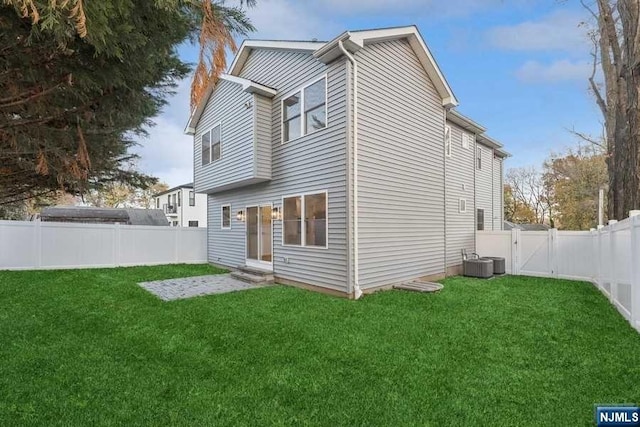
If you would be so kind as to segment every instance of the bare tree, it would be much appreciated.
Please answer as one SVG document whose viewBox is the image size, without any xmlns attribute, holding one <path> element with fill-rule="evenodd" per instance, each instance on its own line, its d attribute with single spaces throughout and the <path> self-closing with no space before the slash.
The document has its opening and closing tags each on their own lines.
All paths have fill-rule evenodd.
<svg viewBox="0 0 640 427">
<path fill-rule="evenodd" d="M 537 223 L 549 223 L 553 226 L 553 206 L 550 188 L 546 184 L 543 176 L 535 167 L 523 167 L 509 169 L 506 175 L 506 183 L 510 188 L 512 192 L 512 196 L 516 202 L 526 206 L 535 213 L 535 219 Z"/>
<path fill-rule="evenodd" d="M 590 12 L 597 24 L 597 30 L 591 33 L 594 44 L 594 64 L 589 82 L 592 91 L 605 120 L 606 158 L 609 178 L 608 199 L 608 218 L 623 219 L 629 210 L 640 208 L 640 112 L 639 108 L 640 92 L 640 0 L 596 0 L 589 3 L 585 0 L 581 0 L 582 5 Z M 604 76 L 604 86 L 599 85 L 596 80 L 597 68 L 599 64 Z"/>
</svg>

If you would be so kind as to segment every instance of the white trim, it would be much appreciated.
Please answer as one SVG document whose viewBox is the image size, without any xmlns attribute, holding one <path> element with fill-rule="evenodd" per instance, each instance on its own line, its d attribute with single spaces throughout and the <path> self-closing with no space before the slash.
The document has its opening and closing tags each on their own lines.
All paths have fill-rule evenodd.
<svg viewBox="0 0 640 427">
<path fill-rule="evenodd" d="M 470 149 L 472 144 L 471 143 L 473 137 L 470 133 L 463 131 L 461 141 L 461 145 L 463 149 Z"/>
<path fill-rule="evenodd" d="M 262 206 L 270 206 L 272 212 L 273 210 L 273 203 L 269 202 L 270 203 L 263 203 L 248 205 L 246 205 L 244 209 L 245 215 L 244 244 L 244 253 L 245 265 L 251 267 L 273 271 L 274 251 L 274 222 L 273 217 L 269 214 L 271 231 L 271 262 L 265 262 L 267 261 L 249 259 L 247 256 L 247 238 L 248 230 L 247 226 L 248 216 L 248 208 L 258 208 L 258 215 L 260 215 Z M 258 228 L 258 252 L 260 252 L 261 244 L 261 234 Z"/>
<path fill-rule="evenodd" d="M 416 26 L 409 26 L 405 27 L 391 28 L 357 31 L 348 31 L 341 34 L 315 52 L 314 57 L 327 64 L 343 54 L 342 48 L 347 48 L 352 54 L 366 45 L 379 42 L 406 38 L 411 46 L 423 67 L 431 79 L 442 100 L 443 107 L 455 107 L 458 102 L 449 85 Z"/>
<path fill-rule="evenodd" d="M 467 199 L 465 198 L 459 198 L 459 201 L 458 212 L 462 214 L 465 213 L 467 213 Z M 464 210 L 462 207 L 463 203 L 464 205 Z"/>
<path fill-rule="evenodd" d="M 449 158 L 453 157 L 452 156 L 453 149 L 452 134 L 452 130 L 451 126 L 447 125 L 445 125 L 444 140 L 444 146 L 445 156 Z"/>
<path fill-rule="evenodd" d="M 475 169 L 479 170 L 483 170 L 482 167 L 482 160 L 483 152 L 484 150 L 477 144 L 476 143 L 475 163 Z M 478 163 L 478 158 L 480 161 L 480 163 Z"/>
<path fill-rule="evenodd" d="M 319 191 L 315 191 L 282 196 L 281 199 L 282 219 L 281 246 L 286 247 L 291 247 L 315 249 L 320 249 L 324 250 L 329 248 L 329 205 L 328 190 L 323 190 Z M 325 246 L 306 245 L 306 215 L 305 196 L 319 195 L 320 194 L 325 194 Z M 301 198 L 301 245 L 285 244 L 285 229 L 284 231 L 285 208 L 284 199 L 289 198 Z"/>
<path fill-rule="evenodd" d="M 232 213 L 231 204 L 222 204 L 220 207 L 220 213 L 221 217 L 220 222 L 220 229 L 223 230 L 231 230 L 232 226 Z M 229 207 L 229 225 L 230 226 L 226 227 L 223 225 L 224 218 L 224 214 L 223 212 L 225 207 Z"/>
<path fill-rule="evenodd" d="M 281 145 L 288 143 L 324 130 L 329 127 L 328 91 L 328 72 L 317 78 L 304 84 L 304 85 L 284 95 L 280 101 L 281 113 L 280 118 L 281 132 Z M 311 131 L 313 132 L 306 133 L 304 132 L 306 128 L 306 115 L 304 105 L 304 93 L 307 88 L 323 79 L 325 80 L 325 127 Z M 300 136 L 286 141 L 284 139 L 284 101 L 298 93 L 300 93 Z"/>
<path fill-rule="evenodd" d="M 222 74 L 219 78 L 223 80 L 238 84 L 242 86 L 243 91 L 250 93 L 256 93 L 266 97 L 272 98 L 277 94 L 276 90 L 267 86 L 254 82 L 250 80 L 239 77 L 226 74 Z"/>
</svg>

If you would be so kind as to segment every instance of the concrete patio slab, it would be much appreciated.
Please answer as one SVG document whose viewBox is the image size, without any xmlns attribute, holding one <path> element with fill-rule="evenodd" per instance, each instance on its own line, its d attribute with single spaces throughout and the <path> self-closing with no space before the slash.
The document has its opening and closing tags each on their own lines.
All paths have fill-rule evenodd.
<svg viewBox="0 0 640 427">
<path fill-rule="evenodd" d="M 259 286 L 244 282 L 233 278 L 228 274 L 199 276 L 156 281 L 137 283 L 143 288 L 164 301 L 169 301 L 207 295 L 225 293 L 259 288 L 264 286 Z"/>
</svg>

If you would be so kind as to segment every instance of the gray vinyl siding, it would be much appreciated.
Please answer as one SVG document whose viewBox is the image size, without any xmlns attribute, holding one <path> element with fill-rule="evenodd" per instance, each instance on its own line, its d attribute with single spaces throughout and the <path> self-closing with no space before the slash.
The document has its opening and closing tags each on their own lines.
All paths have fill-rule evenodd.
<svg viewBox="0 0 640 427">
<path fill-rule="evenodd" d="M 256 171 L 255 175 L 260 178 L 264 178 L 271 179 L 272 175 L 272 100 L 260 95 L 254 94 L 254 125 L 256 160 Z"/>
<path fill-rule="evenodd" d="M 221 79 L 208 101 L 202 116 L 197 125 L 194 140 L 195 192 L 207 192 L 217 187 L 253 178 L 254 173 L 253 126 L 253 117 L 252 110 L 245 107 L 245 103 L 252 101 L 254 96 L 243 91 L 240 85 Z M 213 127 L 221 122 L 221 159 L 202 167 L 201 146 L 201 135 Z"/>
<path fill-rule="evenodd" d="M 482 168 L 478 170 L 476 165 L 474 165 L 476 172 L 476 209 L 484 209 L 484 229 L 489 231 L 493 229 L 493 180 L 493 149 L 478 143 L 476 146 L 482 148 Z"/>
<path fill-rule="evenodd" d="M 503 188 L 502 173 L 503 175 L 502 166 L 503 162 L 501 158 L 495 157 L 493 161 L 493 230 L 502 230 L 503 224 L 503 214 L 504 210 L 503 203 Z"/>
<path fill-rule="evenodd" d="M 444 150 L 443 146 L 444 110 L 435 88 L 406 40 L 397 40 L 368 45 L 356 54 L 359 67 L 358 175 L 359 219 L 359 283 L 363 289 L 391 284 L 404 280 L 444 272 Z"/>
<path fill-rule="evenodd" d="M 462 261 L 462 250 L 465 249 L 469 252 L 474 252 L 475 246 L 475 214 L 474 189 L 474 164 L 475 158 L 473 141 L 470 142 L 469 148 L 463 148 L 462 143 L 463 132 L 474 136 L 451 122 L 446 123 L 451 127 L 452 143 L 452 157 L 446 157 L 446 195 L 447 200 L 446 211 L 446 250 L 448 267 L 460 265 Z M 459 202 L 461 198 L 466 199 L 466 212 L 461 213 L 459 209 Z"/>
<path fill-rule="evenodd" d="M 282 246 L 282 221 L 274 221 L 273 244 L 274 274 L 281 278 L 347 292 L 346 162 L 346 69 L 344 60 L 335 61 L 327 66 L 314 59 L 310 53 L 300 53 L 274 50 L 258 49 L 250 54 L 240 76 L 276 89 L 278 93 L 271 102 L 271 113 L 269 117 L 271 136 L 272 180 L 266 182 L 209 195 L 208 202 L 209 211 L 208 254 L 210 261 L 230 266 L 245 264 L 245 223 L 236 220 L 236 213 L 250 205 L 271 204 L 275 207 L 282 207 L 282 196 L 323 191 L 328 191 L 328 249 Z M 307 136 L 281 144 L 281 100 L 294 90 L 328 73 L 328 127 Z M 221 230 L 220 225 L 220 207 L 224 204 L 232 204 L 232 230 Z"/>
</svg>

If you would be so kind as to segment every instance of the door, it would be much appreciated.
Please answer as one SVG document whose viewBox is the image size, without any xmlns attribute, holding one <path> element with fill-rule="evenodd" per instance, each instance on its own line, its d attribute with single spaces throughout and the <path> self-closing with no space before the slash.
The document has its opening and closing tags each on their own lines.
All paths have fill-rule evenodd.
<svg viewBox="0 0 640 427">
<path fill-rule="evenodd" d="M 272 210 L 271 205 L 261 205 L 259 206 L 246 207 L 246 265 L 258 268 L 272 270 Z"/>
</svg>

